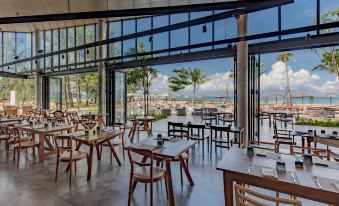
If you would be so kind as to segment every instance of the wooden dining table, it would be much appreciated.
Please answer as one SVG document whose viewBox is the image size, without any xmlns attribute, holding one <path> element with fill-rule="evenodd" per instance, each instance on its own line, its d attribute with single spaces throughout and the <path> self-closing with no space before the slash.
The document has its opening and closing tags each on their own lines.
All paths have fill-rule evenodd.
<svg viewBox="0 0 339 206">
<path fill-rule="evenodd" d="M 61 124 L 61 125 L 56 124 L 55 126 L 52 126 L 49 122 L 48 127 L 44 127 L 44 123 L 36 124 L 35 124 L 31 126 L 30 125 L 23 122 L 23 123 L 19 124 L 15 124 L 15 125 L 19 130 L 28 132 L 32 134 L 34 138 L 36 134 L 39 135 L 39 162 L 43 164 L 45 157 L 51 155 L 56 154 L 56 150 L 55 149 L 52 145 L 50 141 L 46 138 L 46 135 L 59 132 L 67 131 L 67 133 L 71 133 L 73 128 L 74 128 L 74 125 Z M 45 149 L 48 150 L 48 152 L 45 152 Z M 47 147 L 45 148 L 45 142 Z"/>
<path fill-rule="evenodd" d="M 143 131 L 147 131 L 148 135 L 151 136 L 152 132 L 152 122 L 154 119 L 154 118 L 150 116 L 145 116 L 147 117 L 136 117 L 129 119 L 132 123 L 132 127 L 129 133 L 129 137 L 134 141 L 135 133 L 140 125 L 143 125 Z"/>
<path fill-rule="evenodd" d="M 0 124 L 5 123 L 17 122 L 21 119 L 20 118 L 14 117 L 1 116 L 0 119 Z"/>
<path fill-rule="evenodd" d="M 232 148 L 226 153 L 221 161 L 217 164 L 217 169 L 223 172 L 225 204 L 227 206 L 233 205 L 233 197 L 234 191 L 233 184 L 234 182 L 247 184 L 253 186 L 279 192 L 307 199 L 332 205 L 338 205 L 339 197 L 339 189 L 335 187 L 335 183 L 339 183 L 339 166 L 336 162 L 331 162 L 324 160 L 320 160 L 333 166 L 329 167 L 320 166 L 313 164 L 304 165 L 304 167 L 299 169 L 295 166 L 296 157 L 289 155 L 281 155 L 277 156 L 279 160 L 285 162 L 286 168 L 286 173 L 276 173 L 278 178 L 264 177 L 262 174 L 262 168 L 268 168 L 275 169 L 277 160 L 269 157 L 262 157 L 255 155 L 249 156 L 244 149 Z"/>
<path fill-rule="evenodd" d="M 166 176 L 168 196 L 168 202 L 170 206 L 174 206 L 175 205 L 173 189 L 171 170 L 171 161 L 174 159 L 179 159 L 180 162 L 191 186 L 193 186 L 194 182 L 191 176 L 187 166 L 184 160 L 181 155 L 186 152 L 196 144 L 196 141 L 180 139 L 173 138 L 172 140 L 164 141 L 164 147 L 156 149 L 157 143 L 155 139 L 150 138 L 130 145 L 127 147 L 137 148 L 141 148 L 148 147 L 144 149 L 149 149 L 153 146 L 154 149 L 153 152 L 154 155 L 164 158 L 166 167 Z"/>
<path fill-rule="evenodd" d="M 89 156 L 87 180 L 89 181 L 91 178 L 92 170 L 93 154 L 93 150 L 95 146 L 97 151 L 98 160 L 101 160 L 101 155 L 99 150 L 99 146 L 107 142 L 119 166 L 121 166 L 121 163 L 114 149 L 114 148 L 110 142 L 110 140 L 115 138 L 123 134 L 123 131 L 117 130 L 112 130 L 114 129 L 110 130 L 109 130 L 97 132 L 93 133 L 93 131 L 89 131 L 88 135 L 85 134 L 85 131 L 75 132 L 70 134 L 73 140 L 74 140 L 80 143 L 77 147 L 76 150 L 80 150 L 80 144 L 84 144 L 88 146 L 89 146 Z"/>
</svg>

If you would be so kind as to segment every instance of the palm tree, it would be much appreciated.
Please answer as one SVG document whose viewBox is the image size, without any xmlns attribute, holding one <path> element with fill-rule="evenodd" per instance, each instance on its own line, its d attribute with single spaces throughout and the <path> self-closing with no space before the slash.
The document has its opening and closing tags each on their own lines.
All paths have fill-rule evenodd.
<svg viewBox="0 0 339 206">
<path fill-rule="evenodd" d="M 286 84 L 284 100 L 283 104 L 286 104 L 288 106 L 292 106 L 292 98 L 290 84 L 289 80 L 288 67 L 288 61 L 292 58 L 293 54 L 289 52 L 285 52 L 280 54 L 279 54 L 276 59 L 279 61 L 282 61 L 284 63 L 286 76 Z"/>
<path fill-rule="evenodd" d="M 322 54 L 321 59 L 322 64 L 319 65 L 313 68 L 312 71 L 325 71 L 330 73 L 331 74 L 335 74 L 337 78 L 338 81 L 339 79 L 339 49 L 337 48 L 331 47 L 330 49 L 326 51 Z"/>
<path fill-rule="evenodd" d="M 202 69 L 198 68 L 192 68 L 194 69 L 188 68 L 188 72 L 190 79 L 190 83 L 192 84 L 193 88 L 193 95 L 192 104 L 194 108 L 194 105 L 196 91 L 196 87 L 201 84 L 202 84 L 207 80 L 207 76 L 203 71 Z"/>
<path fill-rule="evenodd" d="M 226 87 L 225 102 L 226 104 L 226 101 L 230 99 L 229 90 L 229 86 L 232 78 L 233 80 L 234 76 L 234 70 L 230 70 L 230 72 L 228 74 L 228 79 Z"/>
</svg>

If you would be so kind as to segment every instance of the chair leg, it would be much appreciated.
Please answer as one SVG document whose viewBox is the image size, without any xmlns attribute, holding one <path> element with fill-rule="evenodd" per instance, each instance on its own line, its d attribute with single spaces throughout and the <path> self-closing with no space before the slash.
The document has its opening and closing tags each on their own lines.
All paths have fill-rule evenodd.
<svg viewBox="0 0 339 206">
<path fill-rule="evenodd" d="M 150 185 L 150 205 L 153 206 L 153 182 L 151 182 Z"/>
<path fill-rule="evenodd" d="M 69 181 L 69 186 L 71 186 L 72 182 L 72 160 L 70 160 L 69 164 L 70 168 Z"/>
<path fill-rule="evenodd" d="M 21 152 L 19 148 L 17 150 L 17 157 L 18 155 L 17 162 L 17 169 L 19 169 L 20 153 Z M 27 149 L 26 150 L 27 152 Z"/>
<path fill-rule="evenodd" d="M 74 162 L 75 170 L 75 176 L 77 172 L 77 161 Z"/>
<path fill-rule="evenodd" d="M 56 172 L 55 177 L 55 181 L 57 181 L 59 168 L 59 161 L 57 158 L 56 167 Z"/>
<path fill-rule="evenodd" d="M 130 177 L 129 189 L 128 196 L 128 206 L 130 206 L 131 199 L 132 193 L 132 186 L 133 180 L 131 175 Z"/>
<path fill-rule="evenodd" d="M 133 181 L 132 188 L 132 193 L 130 194 L 133 194 L 137 184 L 137 181 Z"/>
<path fill-rule="evenodd" d="M 33 154 L 33 158 L 35 161 L 35 147 L 32 148 Z"/>
<path fill-rule="evenodd" d="M 180 165 L 180 175 L 181 185 L 183 185 L 183 178 L 182 171 L 182 167 L 181 163 L 179 163 Z"/>
<path fill-rule="evenodd" d="M 14 148 L 13 153 L 13 164 L 15 164 L 16 154 L 16 148 Z"/>
</svg>

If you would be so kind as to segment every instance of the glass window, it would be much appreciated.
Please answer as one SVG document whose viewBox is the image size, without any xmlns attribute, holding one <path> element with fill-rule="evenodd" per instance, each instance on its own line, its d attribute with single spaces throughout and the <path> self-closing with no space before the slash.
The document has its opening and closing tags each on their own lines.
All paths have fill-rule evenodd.
<svg viewBox="0 0 339 206">
<path fill-rule="evenodd" d="M 40 44 L 38 50 L 38 54 L 43 54 L 45 51 L 44 52 L 45 48 L 45 38 L 44 33 L 45 32 L 41 31 L 39 33 Z M 44 68 L 45 63 L 43 62 L 45 62 L 45 58 L 42 58 L 39 60 L 40 68 Z"/>
<path fill-rule="evenodd" d="M 95 42 L 95 25 L 88 25 L 86 26 L 85 27 L 85 33 L 86 31 L 85 38 L 85 44 L 91 43 Z M 95 59 L 95 47 L 91 47 L 93 48 L 87 48 L 86 51 L 86 61 L 91 61 Z"/>
<path fill-rule="evenodd" d="M 2 54 L 3 49 L 2 34 L 4 33 L 0 32 L 0 46 L 1 44 L 0 51 L 0 64 L 3 64 L 3 60 L 2 56 L 3 52 Z M 2 68 L 1 68 L 2 70 L 4 69 Z"/>
<path fill-rule="evenodd" d="M 184 46 L 188 46 L 189 44 L 188 28 L 181 28 L 183 29 L 179 29 L 170 31 L 170 48 L 180 47 Z M 177 23 L 181 22 L 188 21 L 188 13 L 183 13 L 185 14 L 171 14 L 170 17 L 170 21 L 171 25 Z M 189 51 L 187 50 L 179 50 L 181 51 L 176 51 L 169 53 L 172 54 L 186 53 Z"/>
<path fill-rule="evenodd" d="M 75 29 L 73 26 L 72 28 L 68 28 L 68 48 L 75 47 Z M 69 52 L 68 55 L 68 63 L 71 64 L 75 62 L 75 52 L 73 51 L 74 52 Z"/>
<path fill-rule="evenodd" d="M 169 32 L 161 32 L 163 33 L 158 33 L 153 35 L 152 37 L 153 41 L 153 51 L 155 51 L 167 49 L 169 48 Z M 153 28 L 157 28 L 161 27 L 168 26 L 169 20 L 169 15 L 165 15 L 163 16 L 155 16 L 153 19 Z M 168 53 L 160 53 L 155 55 L 153 56 L 168 56 Z"/>
<path fill-rule="evenodd" d="M 137 40 L 137 52 L 139 53 L 150 52 L 151 50 L 152 45 L 151 47 L 152 38 L 149 36 L 145 36 L 141 37 L 138 37 Z M 151 30 L 151 18 L 142 18 L 137 20 L 137 32 L 143 32 L 141 31 Z M 144 57 L 139 56 L 139 57 L 144 58 Z"/>
<path fill-rule="evenodd" d="M 136 52 L 136 39 L 134 38 L 132 39 L 131 39 L 123 41 L 123 53 L 124 55 L 135 54 Z M 123 23 L 123 35 L 126 35 L 131 34 L 136 32 L 136 22 L 133 18 L 132 20 L 124 20 Z M 136 59 L 134 58 L 124 58 L 124 61 L 129 61 L 127 60 Z"/>
<path fill-rule="evenodd" d="M 47 30 L 49 31 L 45 31 L 45 49 L 44 53 L 50 53 L 52 50 L 52 34 L 51 30 Z M 51 57 L 46 57 L 45 60 L 45 64 L 43 68 L 46 68 L 51 67 Z"/>
<path fill-rule="evenodd" d="M 79 46 L 84 44 L 84 27 L 82 26 L 78 27 L 76 27 L 76 46 Z M 85 53 L 83 48 L 82 50 L 77 50 L 76 53 L 76 60 L 77 64 L 79 62 L 84 62 L 84 57 Z M 79 67 L 80 67 L 80 65 L 76 66 Z"/>
<path fill-rule="evenodd" d="M 16 55 L 19 59 L 23 59 L 31 57 L 31 33 L 17 33 L 17 39 L 16 37 L 17 43 L 16 41 L 17 48 Z M 31 63 L 32 62 L 28 61 L 16 65 L 17 69 L 18 72 L 23 71 L 27 71 L 31 70 Z"/>
<path fill-rule="evenodd" d="M 204 24 L 193 26 L 192 25 L 190 33 L 191 39 L 191 45 L 209 42 L 212 42 L 212 23 L 206 23 L 208 24 Z M 210 46 L 208 47 L 207 47 L 191 49 L 191 51 L 194 51 L 209 50 L 213 48 Z"/>
<path fill-rule="evenodd" d="M 282 28 L 283 30 L 288 29 L 313 25 L 315 24 L 316 14 L 316 0 L 294 0 L 294 3 L 289 4 L 282 6 L 281 12 L 282 18 Z"/>
<path fill-rule="evenodd" d="M 111 38 L 120 37 L 122 34 L 122 30 L 121 32 L 122 21 L 114 21 L 109 23 L 109 38 Z M 117 42 L 109 44 L 109 55 L 107 56 L 112 57 L 121 56 L 121 41 L 119 42 Z"/>
<path fill-rule="evenodd" d="M 278 29 L 278 8 L 270 8 L 272 9 L 267 9 L 251 13 L 248 14 L 248 35 L 252 35 L 257 34 L 270 32 L 277 31 Z"/>
<path fill-rule="evenodd" d="M 53 52 L 61 50 L 59 48 L 59 31 L 58 29 L 54 29 L 52 35 L 53 33 Z M 53 58 L 53 66 L 59 66 L 59 55 L 54 55 Z"/>
<path fill-rule="evenodd" d="M 67 36 L 66 29 L 60 29 L 60 49 L 63 50 L 67 48 Z M 60 65 L 65 65 L 66 63 L 66 56 L 65 54 L 61 54 L 60 61 Z"/>
<path fill-rule="evenodd" d="M 339 2 L 334 0 L 321 0 L 320 3 L 320 23 L 322 24 L 339 21 L 339 17 L 332 12 L 333 11 L 339 8 Z M 334 28 L 330 29 L 327 29 L 322 31 L 322 33 L 326 33 L 337 32 L 338 30 L 338 28 Z"/>
</svg>

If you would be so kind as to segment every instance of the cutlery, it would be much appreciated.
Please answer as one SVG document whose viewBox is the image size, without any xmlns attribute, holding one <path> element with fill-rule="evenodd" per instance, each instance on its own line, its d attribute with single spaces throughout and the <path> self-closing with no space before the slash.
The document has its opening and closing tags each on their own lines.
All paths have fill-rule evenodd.
<svg viewBox="0 0 339 206">
<path fill-rule="evenodd" d="M 293 183 L 296 183 L 296 180 L 294 172 L 291 172 L 291 175 L 293 179 Z"/>
<path fill-rule="evenodd" d="M 314 180 L 316 184 L 319 189 L 322 189 L 322 185 L 321 187 L 319 180 L 317 179 L 318 178 L 314 176 L 313 179 Z"/>
</svg>

